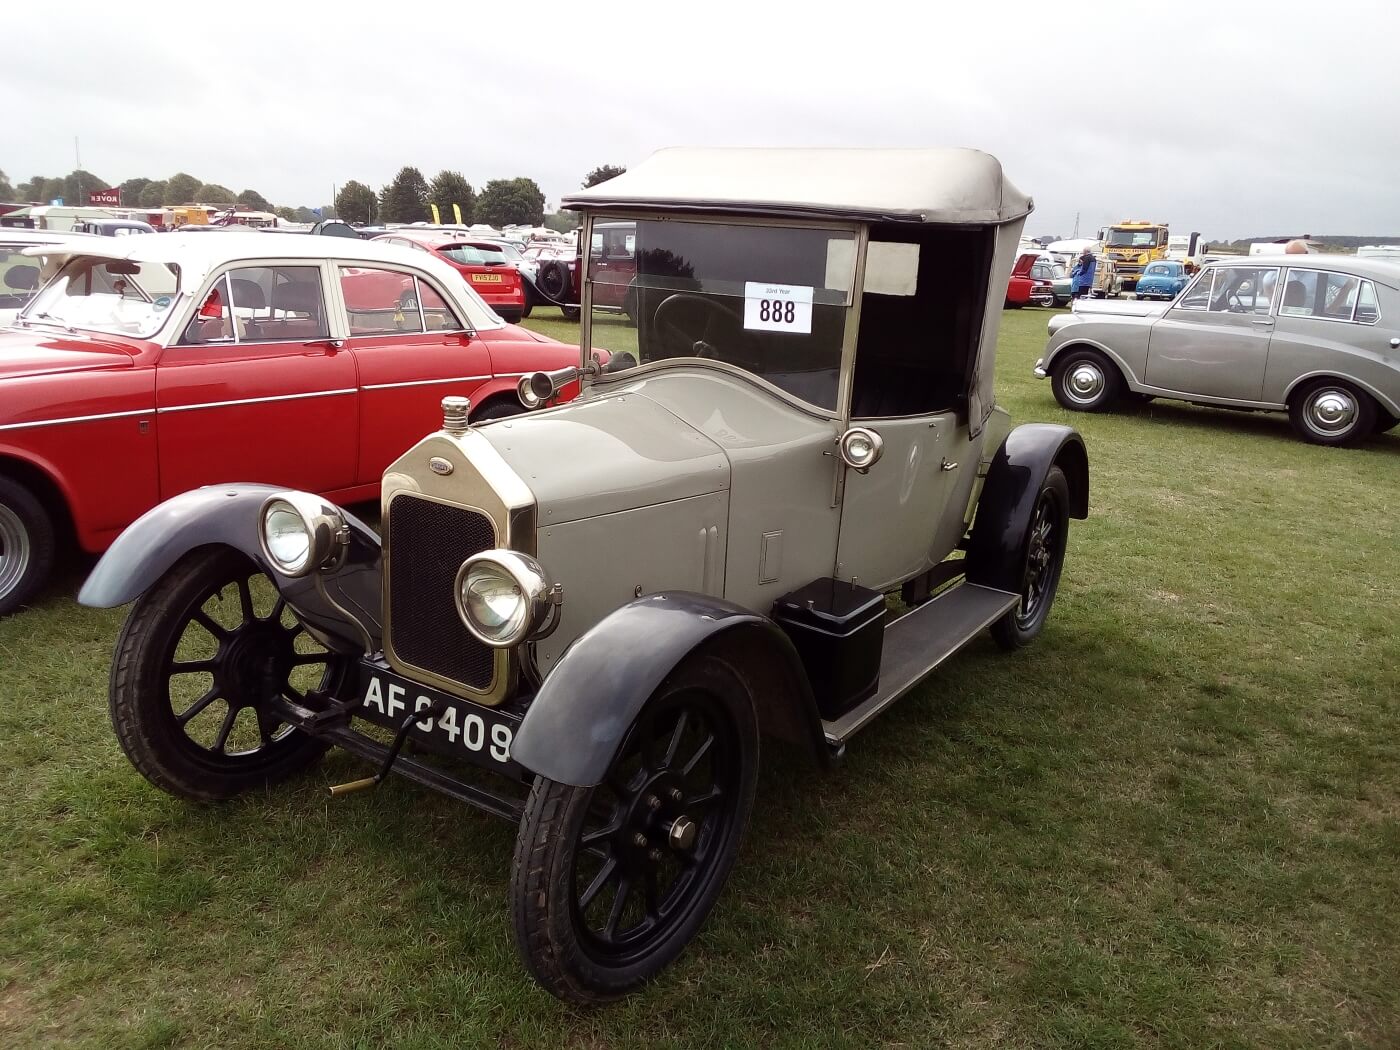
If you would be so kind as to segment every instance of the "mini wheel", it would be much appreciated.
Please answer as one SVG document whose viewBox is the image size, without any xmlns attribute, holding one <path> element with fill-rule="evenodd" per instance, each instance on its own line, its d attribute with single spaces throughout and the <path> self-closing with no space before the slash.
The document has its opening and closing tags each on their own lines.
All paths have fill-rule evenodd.
<svg viewBox="0 0 1400 1050">
<path fill-rule="evenodd" d="M 1359 444 L 1375 432 L 1378 410 L 1376 403 L 1369 395 L 1344 381 L 1324 378 L 1308 384 L 1297 391 L 1289 402 L 1290 421 L 1297 436 L 1308 442 L 1333 447 L 1347 447 Z"/>
<path fill-rule="evenodd" d="M 758 759 L 758 736 L 752 701 L 745 686 L 725 663 L 707 656 L 685 664 L 658 689 L 634 722 L 601 785 L 577 788 L 539 777 L 533 787 L 517 839 L 511 886 L 516 943 L 528 968 L 548 991 L 566 1001 L 590 1003 L 618 998 L 651 978 L 679 955 L 708 916 L 732 868 L 752 803 Z"/>
<path fill-rule="evenodd" d="M 1016 589 L 1021 597 L 1019 605 L 991 625 L 990 632 L 999 645 L 1010 650 L 1028 645 L 1041 631 L 1055 599 L 1064 559 L 1069 525 L 1069 489 L 1067 479 L 1059 466 L 1053 466 L 1045 477 L 1025 536 L 1021 579 L 1009 589 Z"/>
<path fill-rule="evenodd" d="M 55 531 L 49 515 L 42 504 L 27 487 L 8 477 L 0 476 L 0 616 L 15 611 L 28 600 L 49 576 L 55 558 Z"/>
<path fill-rule="evenodd" d="M 526 410 L 519 402 L 504 398 L 500 398 L 485 405 L 478 411 L 472 414 L 472 422 L 482 422 L 509 417 L 521 414 Z"/>
<path fill-rule="evenodd" d="M 1069 410 L 1091 412 L 1104 412 L 1109 410 L 1120 396 L 1122 385 L 1121 376 L 1115 365 L 1099 352 L 1091 349 L 1076 349 L 1067 352 L 1056 361 L 1052 373 L 1052 387 L 1055 398 L 1061 406 Z"/>
<path fill-rule="evenodd" d="M 137 770 L 152 784 L 176 796 L 199 801 L 221 800 L 283 779 L 315 763 L 326 747 L 283 722 L 265 705 L 269 688 L 304 703 L 306 689 L 334 689 L 348 664 L 311 641 L 261 570 L 241 553 L 225 547 L 205 547 L 188 554 L 135 603 L 118 636 L 109 693 L 110 716 L 120 745 Z"/>
</svg>

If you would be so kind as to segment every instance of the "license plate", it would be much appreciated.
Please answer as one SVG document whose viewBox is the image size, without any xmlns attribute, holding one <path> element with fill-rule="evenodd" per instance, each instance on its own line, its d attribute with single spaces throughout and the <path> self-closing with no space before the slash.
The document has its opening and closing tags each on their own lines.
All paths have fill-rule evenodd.
<svg viewBox="0 0 1400 1050">
<path fill-rule="evenodd" d="M 443 704 L 441 713 L 431 718 L 414 721 L 408 738 L 422 743 L 438 753 L 457 758 L 516 777 L 523 776 L 524 770 L 510 758 L 510 749 L 521 720 L 518 716 L 463 700 L 411 681 L 369 662 L 361 665 L 357 716 L 396 731 L 411 713 L 428 709 L 436 703 Z"/>
<path fill-rule="evenodd" d="M 472 274 L 472 281 L 476 283 L 493 283 L 497 284 L 502 283 L 503 279 L 501 275 L 497 274 Z"/>
</svg>

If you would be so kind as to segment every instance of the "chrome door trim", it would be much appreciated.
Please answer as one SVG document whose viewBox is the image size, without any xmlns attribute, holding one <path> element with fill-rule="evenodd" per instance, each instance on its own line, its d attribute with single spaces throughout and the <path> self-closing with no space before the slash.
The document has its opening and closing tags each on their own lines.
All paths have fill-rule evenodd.
<svg viewBox="0 0 1400 1050">
<path fill-rule="evenodd" d="M 148 415 L 158 411 L 153 407 L 146 409 L 104 413 L 12 423 L 0 424 L 0 431 L 4 431 L 52 426 L 75 423 Z"/>
<path fill-rule="evenodd" d="M 370 384 L 361 385 L 360 390 L 377 390 L 462 382 L 477 381 L 486 381 L 494 378 L 489 375 L 473 375 L 471 376 L 462 376 L 386 383 Z"/>
<path fill-rule="evenodd" d="M 155 411 L 160 414 L 226 407 L 248 404 L 253 404 L 357 394 L 357 388 L 342 388 L 332 390 L 280 395 L 183 405 L 178 405 L 158 407 Z"/>
</svg>

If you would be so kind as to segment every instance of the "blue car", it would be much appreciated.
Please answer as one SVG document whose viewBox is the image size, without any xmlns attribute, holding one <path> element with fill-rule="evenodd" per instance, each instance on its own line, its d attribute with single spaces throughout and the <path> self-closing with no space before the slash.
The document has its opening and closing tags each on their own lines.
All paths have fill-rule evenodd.
<svg viewBox="0 0 1400 1050">
<path fill-rule="evenodd" d="M 1139 279 L 1135 288 L 1136 298 L 1170 300 L 1175 298 L 1188 282 L 1189 277 L 1183 264 L 1178 261 L 1157 261 L 1148 265 Z"/>
</svg>

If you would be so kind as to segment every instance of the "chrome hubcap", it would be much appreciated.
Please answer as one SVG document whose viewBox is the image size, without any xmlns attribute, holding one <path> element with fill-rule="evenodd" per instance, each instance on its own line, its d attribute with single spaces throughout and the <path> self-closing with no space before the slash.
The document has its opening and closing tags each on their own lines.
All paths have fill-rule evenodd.
<svg viewBox="0 0 1400 1050">
<path fill-rule="evenodd" d="M 1070 397 L 1078 403 L 1091 403 L 1100 396 L 1104 388 L 1105 382 L 1102 370 L 1095 364 L 1086 361 L 1073 365 L 1066 378 L 1066 390 Z"/>
<path fill-rule="evenodd" d="M 0 505 L 0 597 L 6 596 L 18 586 L 30 563 L 30 547 L 28 533 L 17 514 L 7 506 Z"/>
<path fill-rule="evenodd" d="M 1336 389 L 1325 389 L 1313 396 L 1308 403 L 1305 413 L 1308 424 L 1315 430 L 1324 434 L 1333 435 L 1345 432 L 1354 424 L 1357 413 L 1356 401 L 1347 392 Z"/>
</svg>

